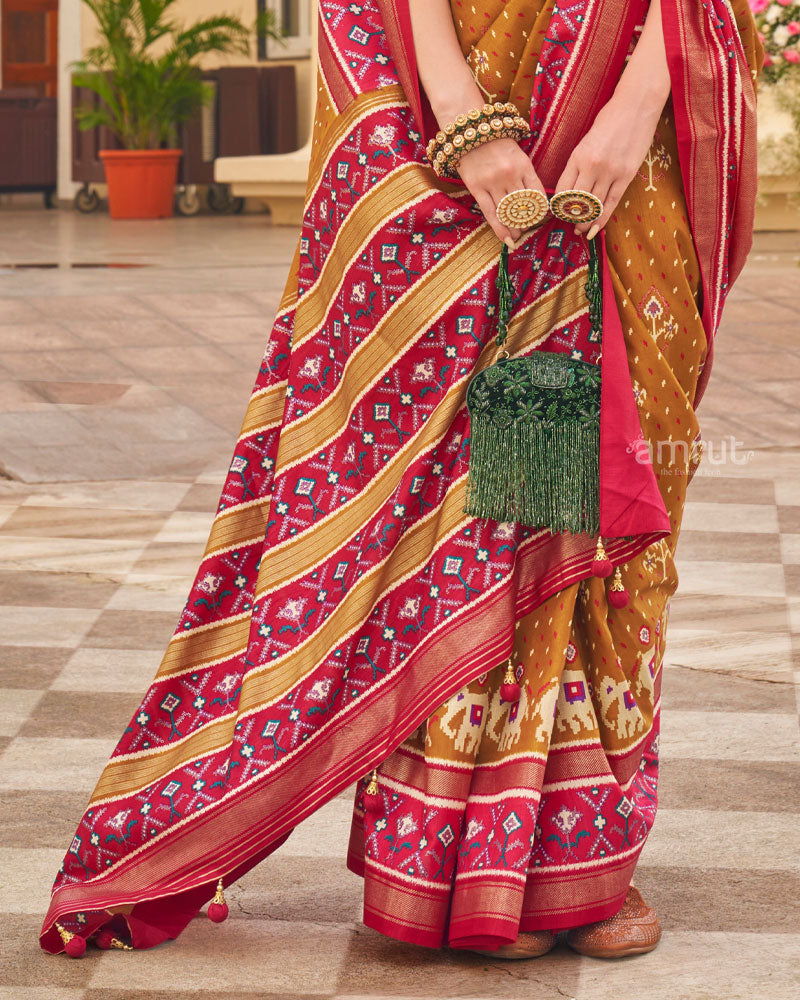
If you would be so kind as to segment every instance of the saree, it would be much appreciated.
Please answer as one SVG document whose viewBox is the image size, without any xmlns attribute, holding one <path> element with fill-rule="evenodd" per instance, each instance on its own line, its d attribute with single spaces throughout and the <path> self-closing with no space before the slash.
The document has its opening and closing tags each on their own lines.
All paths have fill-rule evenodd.
<svg viewBox="0 0 800 1000">
<path fill-rule="evenodd" d="M 695 412 L 723 302 L 750 246 L 754 197 L 754 74 L 760 56 L 745 4 L 663 5 L 673 91 L 645 164 L 602 235 L 603 340 L 593 343 L 586 299 L 587 241 L 556 220 L 545 222 L 509 259 L 515 298 L 508 345 L 516 355 L 540 349 L 576 353 L 602 366 L 600 534 L 632 597 L 624 611 L 609 606 L 606 582 L 590 575 L 597 539 L 464 515 L 469 452 L 466 385 L 493 357 L 499 245 L 465 188 L 436 178 L 423 153 L 435 122 L 419 87 L 406 0 L 320 1 L 318 95 L 303 224 L 287 283 L 248 405 L 201 564 L 157 674 L 102 773 L 55 880 L 39 941 L 49 953 L 65 950 L 60 929 L 88 939 L 106 927 L 138 949 L 176 937 L 211 897 L 277 849 L 304 818 L 356 782 L 348 865 L 365 879 L 364 923 L 399 938 L 430 946 L 499 946 L 526 929 L 573 927 L 619 910 L 656 810 L 660 686 L 668 601 L 676 585 L 673 558 L 686 486 L 696 466 L 699 429 Z M 647 2 L 483 0 L 467 7 L 453 0 L 454 19 L 464 51 L 531 117 L 528 150 L 545 185 L 552 188 L 572 148 L 611 93 L 646 15 Z M 501 699 L 502 667 L 512 656 L 523 693 L 513 705 Z M 365 775 L 377 767 L 380 810 L 364 811 Z"/>
</svg>

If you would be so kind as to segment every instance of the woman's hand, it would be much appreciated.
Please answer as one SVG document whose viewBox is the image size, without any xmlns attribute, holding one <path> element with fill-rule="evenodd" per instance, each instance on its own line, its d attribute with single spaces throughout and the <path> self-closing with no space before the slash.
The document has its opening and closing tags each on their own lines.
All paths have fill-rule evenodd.
<svg viewBox="0 0 800 1000">
<path fill-rule="evenodd" d="M 671 89 L 661 17 L 661 0 L 651 0 L 642 31 L 611 98 L 599 111 L 592 126 L 574 149 L 555 188 L 556 192 L 572 188 L 582 189 L 594 194 L 603 202 L 603 212 L 593 223 L 576 224 L 575 232 L 587 232 L 590 239 L 607 223 L 625 191 L 643 163 L 654 137 L 655 130 Z"/>
<path fill-rule="evenodd" d="M 625 191 L 639 170 L 649 150 L 661 112 L 643 113 L 640 107 L 613 97 L 599 111 L 591 128 L 574 149 L 556 185 L 556 192 L 574 188 L 590 192 L 603 202 L 603 213 L 592 223 L 576 224 L 575 231 L 581 233 L 589 231 L 589 238 L 593 238 L 608 221 Z"/>
<path fill-rule="evenodd" d="M 513 249 L 522 235 L 522 230 L 508 228 L 497 219 L 496 206 L 507 193 L 523 188 L 534 188 L 544 192 L 544 188 L 535 171 L 532 162 L 515 140 L 508 138 L 498 138 L 483 144 L 463 155 L 458 161 L 457 170 L 464 184 L 474 197 L 486 220 L 499 239 Z"/>
</svg>

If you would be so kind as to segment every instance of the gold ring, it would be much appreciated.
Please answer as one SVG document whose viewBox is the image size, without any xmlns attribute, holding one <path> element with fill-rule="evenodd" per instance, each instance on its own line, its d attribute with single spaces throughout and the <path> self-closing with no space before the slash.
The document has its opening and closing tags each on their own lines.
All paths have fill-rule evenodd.
<svg viewBox="0 0 800 1000">
<path fill-rule="evenodd" d="M 542 221 L 547 213 L 549 204 L 546 195 L 539 190 L 526 188 L 513 191 L 505 195 L 498 203 L 496 209 L 497 217 L 501 223 L 509 228 L 524 230 L 537 225 Z"/>
<path fill-rule="evenodd" d="M 602 214 L 603 208 L 603 203 L 598 197 L 591 193 L 580 189 L 569 189 L 557 193 L 552 196 L 549 203 L 550 210 L 556 217 L 565 222 L 578 223 L 592 222 Z"/>
</svg>

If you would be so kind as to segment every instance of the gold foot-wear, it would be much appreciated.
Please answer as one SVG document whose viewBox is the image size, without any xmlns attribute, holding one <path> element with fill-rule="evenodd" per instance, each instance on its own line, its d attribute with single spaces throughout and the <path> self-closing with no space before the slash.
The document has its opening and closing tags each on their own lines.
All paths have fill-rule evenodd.
<svg viewBox="0 0 800 1000">
<path fill-rule="evenodd" d="M 510 960 L 529 959 L 543 956 L 553 949 L 557 941 L 557 936 L 549 931 L 521 932 L 517 939 L 512 943 L 494 950 L 474 949 L 474 953 L 498 959 Z"/>
<path fill-rule="evenodd" d="M 661 927 L 655 911 L 646 904 L 638 890 L 631 885 L 621 910 L 617 914 L 604 920 L 571 930 L 566 941 L 573 950 L 583 955 L 599 958 L 616 958 L 641 954 L 651 951 L 657 946 L 661 937 Z"/>
</svg>

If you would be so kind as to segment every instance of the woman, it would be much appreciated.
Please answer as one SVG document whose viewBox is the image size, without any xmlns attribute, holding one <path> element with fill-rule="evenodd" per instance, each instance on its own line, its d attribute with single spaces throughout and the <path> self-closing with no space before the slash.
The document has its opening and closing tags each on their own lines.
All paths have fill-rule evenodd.
<svg viewBox="0 0 800 1000">
<path fill-rule="evenodd" d="M 348 865 L 365 879 L 364 923 L 402 940 L 516 957 L 544 954 L 564 928 L 575 950 L 604 957 L 654 948 L 660 933 L 656 916 L 629 883 L 656 810 L 661 669 L 669 598 L 676 586 L 673 555 L 699 438 L 695 409 L 705 386 L 722 305 L 750 247 L 755 184 L 754 82 L 763 58 L 746 3 L 582 0 L 558 9 L 552 0 L 369 0 L 347 6 L 320 0 L 318 101 L 303 229 L 281 306 L 249 404 L 202 564 L 160 669 L 104 771 L 59 873 L 40 939 L 46 951 L 80 954 L 86 941 L 145 949 L 178 934 L 212 896 L 211 919 L 225 916 L 224 888 L 277 848 L 309 813 L 358 780 Z M 506 346 L 517 357 L 541 350 L 601 365 L 599 533 L 579 532 L 565 532 L 464 514 L 470 438 L 466 386 L 496 355 L 499 241 L 516 247 L 507 259 L 514 303 Z M 528 135 L 498 137 L 463 154 L 452 179 L 438 178 L 426 158 L 426 145 L 447 122 L 487 100 L 513 103 L 531 126 Z M 519 189 L 588 191 L 603 203 L 592 228 L 548 217 L 526 234 L 499 223 L 497 202 Z M 592 239 L 603 277 L 602 360 L 585 291 Z"/>
</svg>

